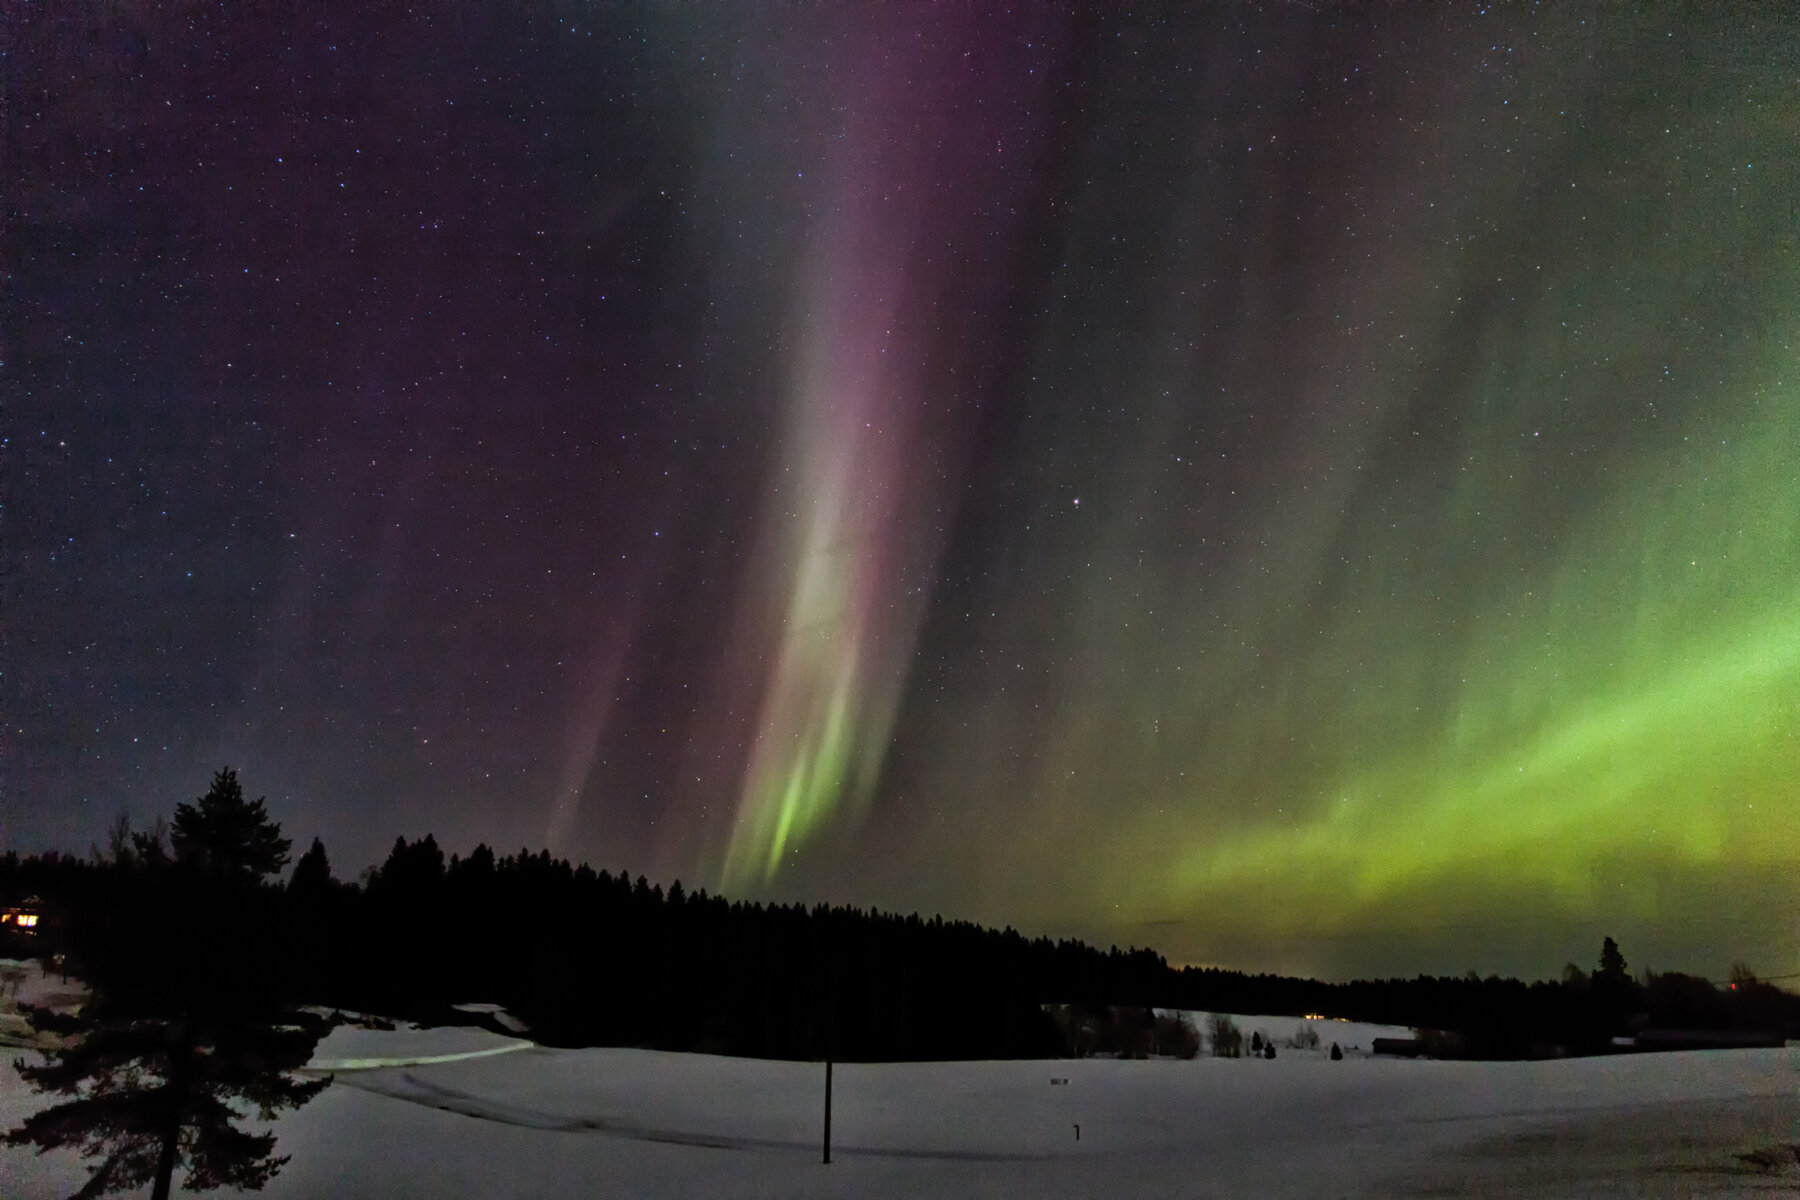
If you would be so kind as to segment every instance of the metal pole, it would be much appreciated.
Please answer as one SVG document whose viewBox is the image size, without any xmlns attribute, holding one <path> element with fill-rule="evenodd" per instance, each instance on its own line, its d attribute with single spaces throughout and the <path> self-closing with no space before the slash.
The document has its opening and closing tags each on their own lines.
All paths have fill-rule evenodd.
<svg viewBox="0 0 1800 1200">
<path fill-rule="evenodd" d="M 831 1164 L 831 1127 L 832 1103 L 833 1063 L 828 1059 L 826 1063 L 824 1123 L 823 1132 L 823 1164 Z"/>
</svg>

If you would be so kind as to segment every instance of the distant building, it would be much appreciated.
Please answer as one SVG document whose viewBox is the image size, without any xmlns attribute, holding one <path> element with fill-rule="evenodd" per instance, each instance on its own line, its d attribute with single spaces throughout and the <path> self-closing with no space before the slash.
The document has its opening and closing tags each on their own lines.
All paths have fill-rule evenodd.
<svg viewBox="0 0 1800 1200">
<path fill-rule="evenodd" d="M 1742 1031 L 1647 1028 L 1638 1032 L 1631 1042 L 1634 1049 L 1668 1051 L 1674 1050 L 1782 1048 L 1786 1045 L 1785 1035 L 1778 1031 Z"/>
<path fill-rule="evenodd" d="M 1454 1032 L 1428 1029 L 1417 1029 L 1413 1038 L 1379 1037 L 1372 1040 L 1371 1053 L 1375 1055 L 1414 1058 L 1452 1059 L 1465 1057 L 1467 1052 L 1466 1041 L 1463 1035 Z"/>
<path fill-rule="evenodd" d="M 44 931 L 46 925 L 42 900 L 35 895 L 25 899 L 20 905 L 0 910 L 0 934 L 24 937 L 33 937 Z"/>
<path fill-rule="evenodd" d="M 1410 1038 L 1378 1037 L 1372 1041 L 1371 1054 L 1378 1055 L 1405 1057 L 1421 1057 L 1427 1052 L 1423 1041 Z"/>
<path fill-rule="evenodd" d="M 60 950 L 60 921 L 54 911 L 34 894 L 16 905 L 0 909 L 0 954 L 22 957 L 40 957 Z"/>
</svg>

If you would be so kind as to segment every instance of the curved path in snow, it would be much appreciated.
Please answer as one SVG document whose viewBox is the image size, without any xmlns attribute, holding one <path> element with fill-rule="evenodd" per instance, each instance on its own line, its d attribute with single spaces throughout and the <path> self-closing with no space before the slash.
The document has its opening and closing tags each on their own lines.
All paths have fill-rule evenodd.
<svg viewBox="0 0 1800 1200">
<path fill-rule="evenodd" d="M 606 1118 L 569 1116 L 502 1103 L 424 1079 L 410 1072 L 398 1075 L 338 1080 L 343 1084 L 380 1095 L 478 1119 L 524 1128 L 561 1132 L 590 1133 L 665 1144 L 722 1149 L 816 1150 L 818 1143 L 811 1139 L 788 1139 L 706 1133 L 658 1127 Z M 996 1162 L 1040 1161 L 1053 1157 L 1048 1154 L 979 1151 L 962 1149 L 886 1148 L 833 1145 L 835 1156 L 901 1158 Z M 480 1054 L 501 1053 L 505 1050 L 492 1050 Z"/>
<path fill-rule="evenodd" d="M 367 1070 L 447 1063 L 511 1053 L 532 1048 L 536 1044 L 522 1039 L 503 1045 L 453 1053 L 389 1057 L 315 1058 L 304 1069 L 311 1073 L 320 1073 Z"/>
</svg>

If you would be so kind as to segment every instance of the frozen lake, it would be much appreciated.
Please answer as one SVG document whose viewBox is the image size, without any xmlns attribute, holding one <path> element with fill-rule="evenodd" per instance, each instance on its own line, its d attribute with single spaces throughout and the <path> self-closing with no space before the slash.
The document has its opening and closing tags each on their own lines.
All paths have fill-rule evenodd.
<svg viewBox="0 0 1800 1200">
<path fill-rule="evenodd" d="M 1113 1060 L 841 1065 L 835 1069 L 834 1164 L 820 1164 L 823 1066 L 619 1049 L 551 1050 L 474 1029 L 339 1029 L 321 1043 L 315 1062 L 336 1069 L 336 1085 L 276 1126 L 289 1164 L 263 1194 L 270 1197 L 796 1197 L 1597 1196 L 1792 1195 L 1800 1182 L 1800 1049 L 1704 1052 L 1529 1063 L 1472 1063 L 1346 1058 L 1283 1049 L 1277 1059 Z M 84 1177 L 73 1158 L 0 1150 L 3 1194 L 23 1200 L 69 1195 Z M 34 1103 L 6 1060 L 0 1116 L 10 1127 Z M 1292 1019 L 1241 1017 L 1241 1027 L 1286 1036 Z M 1357 1041 L 1322 1021 L 1322 1043 Z"/>
</svg>

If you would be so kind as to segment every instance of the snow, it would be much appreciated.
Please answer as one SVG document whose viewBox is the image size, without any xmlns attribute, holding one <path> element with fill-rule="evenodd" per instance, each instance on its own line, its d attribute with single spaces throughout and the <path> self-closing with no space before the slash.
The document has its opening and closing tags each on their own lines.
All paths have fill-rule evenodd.
<svg viewBox="0 0 1800 1200">
<path fill-rule="evenodd" d="M 78 1004 L 87 995 L 85 986 L 73 978 L 65 979 L 54 970 L 47 970 L 40 959 L 0 959 L 0 971 L 22 971 L 16 995 L 8 988 L 4 1006 L 10 1012 L 17 1004 L 48 1005 L 54 1007 L 66 1007 Z"/>
<path fill-rule="evenodd" d="M 1375 1038 L 1413 1038 L 1413 1030 L 1404 1026 L 1374 1024 L 1324 1017 L 1310 1017 L 1225 1014 L 1233 1020 L 1242 1035 L 1246 1054 L 1253 1033 L 1259 1032 L 1276 1040 L 1279 1054 L 1310 1052 L 1290 1049 L 1292 1040 L 1306 1026 L 1318 1034 L 1319 1044 L 1315 1053 L 1328 1056 L 1331 1044 L 1337 1043 L 1345 1054 L 1369 1054 Z M 1209 1013 L 1202 1011 L 1158 1009 L 1157 1013 L 1179 1012 L 1190 1020 L 1203 1037 L 1207 1034 Z"/>
<path fill-rule="evenodd" d="M 87 994 L 85 986 L 72 978 L 65 980 L 54 971 L 46 971 L 41 961 L 34 959 L 23 960 L 0 958 L 0 1046 L 27 1046 L 39 1044 L 39 1038 L 20 1010 L 21 1005 L 46 1007 L 62 1011 L 72 1011 L 84 1001 Z"/>
<path fill-rule="evenodd" d="M 1366 1044 L 1376 1034 L 1319 1022 L 1321 1053 L 1280 1051 L 1278 1059 L 1106 1060 L 836 1065 L 832 1165 L 820 1164 L 823 1066 L 624 1049 L 554 1050 L 476 1029 L 336 1029 L 320 1044 L 314 1067 L 336 1066 L 334 1086 L 275 1126 L 290 1162 L 262 1194 L 269 1197 L 991 1197 L 1523 1195 L 1735 1195 L 1800 1185 L 1792 1144 L 1800 1141 L 1800 1049 L 1715 1051 L 1524 1063 L 1477 1063 L 1324 1057 L 1332 1041 Z M 84 1176 L 74 1158 L 0 1148 L 0 1191 L 23 1200 L 68 1195 Z M 10 1126 L 37 1104 L 7 1063 L 0 1071 L 0 1120 Z M 1291 1037 L 1283 1019 L 1239 1016 L 1240 1029 Z"/>
<path fill-rule="evenodd" d="M 322 1073 L 437 1064 L 532 1049 L 534 1043 L 521 1039 L 502 1037 L 481 1029 L 457 1027 L 424 1029 L 404 1027 L 391 1031 L 341 1026 L 328 1033 L 315 1050 L 311 1066 Z"/>
</svg>

